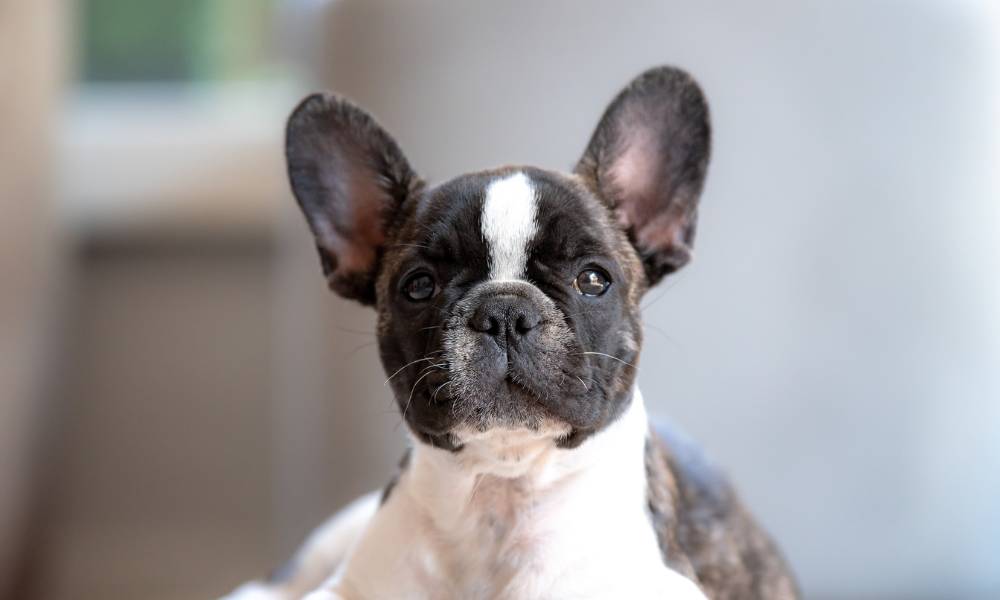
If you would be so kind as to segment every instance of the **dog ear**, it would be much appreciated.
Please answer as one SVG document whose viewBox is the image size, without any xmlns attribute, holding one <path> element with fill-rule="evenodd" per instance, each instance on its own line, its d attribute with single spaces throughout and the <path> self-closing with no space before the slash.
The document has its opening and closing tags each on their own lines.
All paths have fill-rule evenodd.
<svg viewBox="0 0 1000 600">
<path fill-rule="evenodd" d="M 294 194 L 313 232 L 329 287 L 341 295 L 369 305 L 375 302 L 375 277 L 381 252 L 395 213 L 421 184 L 395 141 L 369 114 L 346 100 L 334 95 L 315 94 L 303 100 L 289 118 L 286 134 L 286 155 L 289 177 Z"/>
<path fill-rule="evenodd" d="M 710 127 L 707 103 L 698 85 L 687 73 L 673 67 L 658 67 L 643 73 L 622 90 L 605 111 L 575 171 L 589 181 L 612 210 L 639 253 L 650 285 L 682 267 L 690 260 L 695 233 L 698 201 L 702 189 L 710 153 Z"/>
</svg>

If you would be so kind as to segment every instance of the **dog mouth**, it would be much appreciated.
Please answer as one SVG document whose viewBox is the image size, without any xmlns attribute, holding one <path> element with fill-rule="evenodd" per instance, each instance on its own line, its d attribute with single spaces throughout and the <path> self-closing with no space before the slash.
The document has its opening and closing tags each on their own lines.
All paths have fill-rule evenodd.
<svg viewBox="0 0 1000 600">
<path fill-rule="evenodd" d="M 511 365 L 499 372 L 484 372 L 474 367 L 463 369 L 452 365 L 449 369 L 428 377 L 423 392 L 428 402 L 446 410 L 456 425 L 482 432 L 495 428 L 539 431 L 545 423 L 559 420 L 550 407 L 561 398 L 569 395 L 564 389 L 570 381 L 576 382 L 575 392 L 583 392 L 577 377 L 570 377 L 558 370 L 556 375 L 526 371 Z"/>
<path fill-rule="evenodd" d="M 492 441 L 495 435 L 504 434 L 506 440 L 521 440 L 513 432 L 532 442 L 531 448 L 574 448 L 612 415 L 613 403 L 608 402 L 608 392 L 618 389 L 613 382 L 621 369 L 617 361 L 595 352 L 585 352 L 574 343 L 537 349 L 512 360 L 504 352 L 503 363 L 483 359 L 483 343 L 472 339 L 469 344 L 443 343 L 434 351 L 420 359 L 425 363 L 406 368 L 403 376 L 393 380 L 397 404 L 404 421 L 418 440 L 437 448 L 464 453 L 471 442 L 489 457 L 505 451 L 504 445 Z"/>
<path fill-rule="evenodd" d="M 518 382 L 515 374 L 509 374 L 496 384 L 496 392 L 490 405 L 480 404 L 478 412 L 460 418 L 449 433 L 449 440 L 463 451 L 464 460 L 472 465 L 498 476 L 507 477 L 518 477 L 537 458 L 572 435 L 573 427 L 549 412 L 539 401 L 534 391 Z"/>
<path fill-rule="evenodd" d="M 600 392 L 584 382 L 591 380 L 589 364 L 569 324 L 553 301 L 528 283 L 484 283 L 462 298 L 434 328 L 433 337 L 426 345 L 436 350 L 418 359 L 425 362 L 409 368 L 395 384 L 398 402 L 404 418 L 416 430 L 440 437 L 462 429 L 467 431 L 518 430 L 533 432 L 553 429 L 545 423 L 564 423 L 568 427 L 585 427 L 592 398 L 598 398 Z M 530 317 L 527 327 L 521 327 L 523 318 Z"/>
</svg>

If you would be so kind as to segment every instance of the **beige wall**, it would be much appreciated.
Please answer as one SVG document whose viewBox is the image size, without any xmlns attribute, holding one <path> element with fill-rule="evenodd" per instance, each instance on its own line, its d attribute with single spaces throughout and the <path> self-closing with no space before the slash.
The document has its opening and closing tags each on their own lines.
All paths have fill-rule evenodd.
<svg viewBox="0 0 1000 600">
<path fill-rule="evenodd" d="M 42 405 L 37 402 L 44 390 L 44 360 L 50 353 L 46 343 L 48 330 L 45 318 L 53 313 L 54 270 L 58 266 L 52 241 L 51 139 L 54 114 L 64 71 L 62 57 L 64 2 L 57 0 L 34 0 L 30 2 L 0 1 L 0 140 L 0 466 L 0 594 L 8 583 L 22 526 L 32 457 L 28 453 L 35 445 Z"/>
</svg>

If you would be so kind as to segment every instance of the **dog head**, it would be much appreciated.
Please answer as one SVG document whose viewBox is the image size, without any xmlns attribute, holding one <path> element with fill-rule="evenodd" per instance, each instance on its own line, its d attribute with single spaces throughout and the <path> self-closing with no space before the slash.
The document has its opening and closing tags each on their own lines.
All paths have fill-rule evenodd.
<svg viewBox="0 0 1000 600">
<path fill-rule="evenodd" d="M 666 67 L 649 70 L 630 83 L 609 105 L 572 174 L 527 167 L 507 167 L 462 175 L 437 186 L 426 185 L 413 171 L 396 142 L 365 111 L 334 95 L 310 95 L 289 118 L 286 152 L 292 188 L 313 232 L 328 285 L 339 294 L 376 307 L 380 353 L 403 418 L 419 441 L 458 451 L 469 436 L 497 429 L 550 432 L 554 444 L 571 448 L 616 419 L 629 403 L 641 341 L 639 301 L 648 288 L 689 262 L 695 232 L 697 205 L 709 159 L 710 133 L 707 105 L 697 84 L 685 72 Z"/>
</svg>

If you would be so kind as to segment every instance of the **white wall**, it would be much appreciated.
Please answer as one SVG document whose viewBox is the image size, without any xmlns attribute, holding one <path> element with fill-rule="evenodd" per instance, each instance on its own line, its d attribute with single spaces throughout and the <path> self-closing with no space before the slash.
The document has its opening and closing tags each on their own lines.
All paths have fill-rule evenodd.
<svg viewBox="0 0 1000 600">
<path fill-rule="evenodd" d="M 323 56 L 331 85 L 373 110 L 396 135 L 417 168 L 434 180 L 502 163 L 531 163 L 565 169 L 575 161 L 606 102 L 626 80 L 651 64 L 672 63 L 690 70 L 704 85 L 713 110 L 716 148 L 705 194 L 695 263 L 647 298 L 647 337 L 640 378 L 654 413 L 681 422 L 732 473 L 750 503 L 784 545 L 811 598 L 995 597 L 1000 591 L 1000 310 L 1000 214 L 998 199 L 1000 64 L 993 41 L 1000 29 L 988 2 L 737 2 L 551 2 L 457 3 L 438 1 L 394 2 L 334 2 Z M 371 317 L 330 299 L 337 388 L 374 396 L 359 409 L 336 408 L 344 418 L 371 413 L 370 425 L 343 425 L 341 437 L 323 441 L 337 457 L 330 478 L 346 473 L 345 456 L 368 457 L 341 490 L 381 478 L 399 448 L 382 407 L 389 406 L 369 349 L 346 357 L 363 340 L 343 334 L 343 328 L 371 329 Z M 311 251 L 300 227 L 303 257 Z"/>
</svg>

